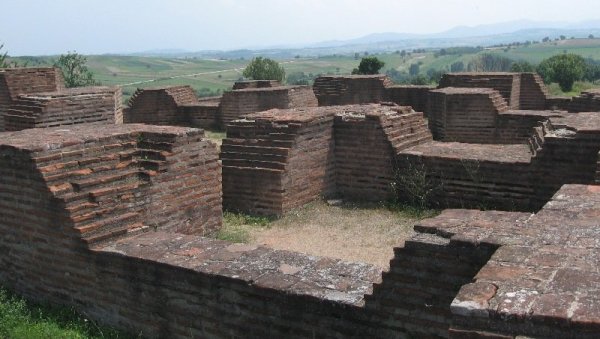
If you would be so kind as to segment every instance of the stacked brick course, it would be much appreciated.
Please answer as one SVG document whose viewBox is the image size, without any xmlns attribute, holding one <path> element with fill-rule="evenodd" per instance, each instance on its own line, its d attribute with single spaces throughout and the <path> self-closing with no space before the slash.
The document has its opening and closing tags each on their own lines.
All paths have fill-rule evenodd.
<svg viewBox="0 0 600 339">
<path fill-rule="evenodd" d="M 442 76 L 439 84 L 439 88 L 451 87 L 472 88 L 490 88 L 498 91 L 505 100 L 508 106 L 512 109 L 520 109 L 521 80 L 520 73 L 492 72 L 474 73 L 470 72 L 468 73 L 447 73 Z M 539 108 L 537 109 L 543 109 L 543 106 Z"/>
<path fill-rule="evenodd" d="M 262 88 L 279 87 L 283 85 L 278 81 L 276 80 L 251 80 L 249 81 L 239 81 L 235 82 L 233 86 L 233 90 L 252 88 Z"/>
<path fill-rule="evenodd" d="M 284 212 L 313 200 L 322 194 L 326 195 L 334 190 L 335 180 L 333 173 L 334 169 L 333 144 L 333 110 L 320 108 L 303 108 L 305 109 L 273 110 L 248 115 L 243 119 L 233 121 L 228 125 L 227 136 L 221 147 L 221 157 L 223 165 L 223 182 L 224 206 L 231 209 L 254 213 L 270 215 L 280 215 Z"/>
<path fill-rule="evenodd" d="M 396 152 L 405 148 L 417 145 L 432 140 L 422 113 L 414 112 L 410 107 L 365 105 L 351 108 L 344 108 L 345 112 L 337 113 L 334 121 L 335 139 L 336 181 L 337 193 L 345 198 L 353 200 L 386 201 L 392 193 L 391 186 L 394 179 L 394 161 Z"/>
<path fill-rule="evenodd" d="M 409 180 L 418 180 L 423 174 L 427 176 L 428 187 L 431 191 L 427 198 L 431 201 L 446 207 L 492 208 L 507 210 L 530 210 L 534 193 L 531 170 L 531 155 L 529 147 L 525 144 L 506 145 L 472 144 L 449 142 L 432 142 L 409 148 L 398 153 L 399 172 Z"/>
<path fill-rule="evenodd" d="M 429 124 L 433 135 L 436 140 L 478 143 L 493 143 L 494 139 L 497 116 L 508 109 L 506 102 L 497 90 L 485 88 L 465 88 L 448 87 L 430 91 L 429 113 Z"/>
<path fill-rule="evenodd" d="M 123 120 L 121 104 L 122 98 L 121 89 L 117 87 L 83 87 L 85 88 L 66 89 L 56 92 L 45 92 L 30 94 L 22 94 L 17 96 L 6 110 L 4 116 L 6 131 L 16 131 L 31 128 L 41 128 L 81 124 L 121 124 Z"/>
<path fill-rule="evenodd" d="M 226 208 L 252 213 L 278 215 L 311 201 L 319 197 L 340 194 L 347 198 L 376 201 L 388 199 L 393 178 L 394 157 L 399 150 L 429 141 L 431 137 L 421 113 L 416 113 L 409 107 L 371 104 L 284 110 L 273 110 L 248 115 L 243 119 L 232 121 L 228 127 L 227 136 L 222 146 L 224 204 Z"/>
<path fill-rule="evenodd" d="M 198 104 L 198 100 L 196 94 L 190 86 L 174 86 L 172 87 L 142 89 L 138 89 L 129 100 L 129 108 L 126 112 L 124 119 L 124 123 L 142 123 L 158 125 L 183 125 L 187 122 L 180 110 L 180 106 Z"/>
<path fill-rule="evenodd" d="M 548 98 L 548 93 L 542 78 L 536 73 L 521 73 L 519 104 L 519 110 L 542 110 L 547 108 L 546 102 Z"/>
<path fill-rule="evenodd" d="M 427 112 L 427 107 L 429 91 L 435 88 L 428 86 L 402 85 L 395 85 L 393 86 L 388 86 L 386 90 L 386 101 L 389 101 L 399 105 L 410 106 L 415 110 L 419 112 Z"/>
<path fill-rule="evenodd" d="M 463 286 L 451 304 L 452 324 L 449 333 L 451 338 L 571 337 L 584 338 L 594 338 L 600 335 L 600 313 L 598 309 L 598 282 L 600 278 L 597 269 L 600 259 L 598 255 L 598 240 L 600 236 L 597 224 L 600 202 L 600 186 L 564 185 L 538 214 L 527 216 L 494 211 L 450 210 L 433 219 L 425 220 L 414 228 L 418 231 L 432 234 L 468 249 L 486 246 L 497 248 L 489 260 L 475 276 L 472 282 Z"/>
<path fill-rule="evenodd" d="M 392 85 L 391 79 L 384 75 L 354 75 L 352 76 L 323 76 L 316 78 L 313 87 L 314 92 L 318 100 L 319 106 L 346 105 L 372 103 L 388 102 L 386 88 Z"/>
<path fill-rule="evenodd" d="M 0 132 L 4 131 L 4 121 L 3 116 L 8 108 L 12 103 L 20 94 L 24 94 L 40 92 L 52 92 L 64 89 L 64 84 L 60 70 L 53 68 L 16 68 L 12 69 L 0 69 Z"/>
<path fill-rule="evenodd" d="M 69 128 L 34 130 L 5 133 L 2 148 L 3 159 L 10 162 L 11 156 L 16 157 L 12 164 L 16 169 L 34 165 L 52 196 L 53 208 L 69 212 L 61 220 L 72 227 L 64 232 L 75 234 L 87 243 L 95 243 L 134 232 L 146 230 L 150 227 L 173 228 L 186 233 L 208 233 L 221 226 L 220 169 L 216 147 L 212 142 L 203 140 L 202 130 L 188 130 L 132 125 L 91 125 L 87 124 Z M 7 168 L 3 171 L 4 184 L 12 188 L 19 187 L 11 181 L 16 173 Z M 6 198 L 8 205 L 0 205 L 0 211 L 10 210 L 14 192 L 9 188 Z"/>
<path fill-rule="evenodd" d="M 239 118 L 246 114 L 258 112 L 277 108 L 281 109 L 307 107 L 316 107 L 318 104 L 316 97 L 310 87 L 306 86 L 281 86 L 277 87 L 249 88 L 229 91 L 224 93 L 220 105 L 220 125 L 224 126 L 228 125 L 231 121 Z"/>
</svg>

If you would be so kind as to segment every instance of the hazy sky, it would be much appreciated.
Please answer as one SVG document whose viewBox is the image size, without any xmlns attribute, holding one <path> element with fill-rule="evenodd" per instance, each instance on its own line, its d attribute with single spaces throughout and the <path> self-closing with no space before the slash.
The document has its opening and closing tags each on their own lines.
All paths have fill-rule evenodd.
<svg viewBox="0 0 600 339">
<path fill-rule="evenodd" d="M 354 38 L 378 32 L 435 33 L 461 25 L 470 26 L 521 19 L 540 21 L 579 21 L 600 18 L 600 1 L 596 0 L 421 0 L 219 0 L 2 0 L 2 17 L 0 21 L 0 38 L 10 55 L 58 54 L 73 50 L 85 54 L 141 51 L 155 49 L 183 49 L 188 50 L 227 49 L 284 44 L 297 44 Z"/>
</svg>

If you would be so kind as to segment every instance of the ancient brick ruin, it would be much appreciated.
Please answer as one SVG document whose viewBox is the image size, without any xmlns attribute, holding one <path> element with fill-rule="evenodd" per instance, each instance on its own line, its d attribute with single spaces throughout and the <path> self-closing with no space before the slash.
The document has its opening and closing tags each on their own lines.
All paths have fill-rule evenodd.
<svg viewBox="0 0 600 339">
<path fill-rule="evenodd" d="M 207 98 L 199 100 L 191 86 L 178 86 L 144 89 L 138 89 L 129 101 L 129 108 L 125 110 L 125 123 L 142 123 L 164 125 L 171 125 L 204 128 L 223 128 L 231 121 L 239 118 L 246 114 L 277 108 L 313 107 L 317 105 L 317 101 L 310 87 L 304 86 L 282 86 L 278 81 L 245 81 L 236 83 L 233 90 L 225 92 L 222 97 Z"/>
<path fill-rule="evenodd" d="M 0 112 L 10 129 L 32 128 L 13 132 L 0 132 L 0 283 L 28 297 L 74 307 L 91 319 L 149 337 L 338 337 L 438 337 L 467 338 L 562 337 L 595 338 L 600 337 L 599 258 L 600 175 L 600 114 L 595 90 L 573 98 L 549 98 L 538 75 L 528 73 L 446 74 L 439 88 L 394 85 L 384 76 L 323 77 L 315 83 L 314 96 L 308 87 L 286 87 L 271 81 L 245 82 L 221 98 L 198 99 L 192 89 L 186 86 L 140 90 L 134 95 L 120 122 L 120 91 L 108 88 L 64 90 L 58 73 L 52 69 L 0 70 Z M 222 207 L 255 214 L 278 215 L 325 195 L 350 200 L 384 201 L 394 194 L 404 194 L 398 176 L 408 179 L 417 171 L 432 186 L 428 201 L 453 208 L 415 225 L 415 234 L 393 252 L 388 272 L 371 265 L 204 238 L 222 227 Z M 227 136 L 220 151 L 197 127 L 227 121 Z M 222 115 L 229 99 L 231 110 L 227 118 Z"/>
<path fill-rule="evenodd" d="M 393 166 L 394 156 L 399 150 L 431 140 L 431 136 L 421 113 L 416 113 L 409 107 L 381 105 L 338 106 L 283 110 L 272 110 L 246 115 L 244 119 L 235 120 L 228 126 L 227 137 L 223 142 L 221 156 L 223 163 L 223 191 L 225 208 L 254 214 L 279 215 L 323 196 L 361 197 L 361 200 L 380 201 L 390 197 L 390 186 L 394 176 Z"/>
<path fill-rule="evenodd" d="M 115 87 L 88 87 L 73 89 L 65 89 L 64 83 L 60 70 L 53 68 L 17 68 L 13 69 L 0 69 L 0 131 L 16 131 L 31 128 L 41 128 L 68 125 L 83 124 L 121 124 L 123 121 L 121 88 Z"/>
</svg>

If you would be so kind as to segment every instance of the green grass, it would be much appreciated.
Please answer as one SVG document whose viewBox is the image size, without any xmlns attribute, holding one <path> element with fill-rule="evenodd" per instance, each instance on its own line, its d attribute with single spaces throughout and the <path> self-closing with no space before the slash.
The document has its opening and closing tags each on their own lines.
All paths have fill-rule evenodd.
<svg viewBox="0 0 600 339">
<path fill-rule="evenodd" d="M 568 92 L 563 92 L 557 83 L 552 83 L 547 86 L 549 94 L 555 96 L 566 96 L 570 97 L 579 95 L 583 91 L 598 87 L 600 85 L 589 82 L 578 81 L 574 83 L 572 91 Z"/>
<path fill-rule="evenodd" d="M 271 217 L 251 216 L 246 214 L 227 211 L 223 213 L 223 226 L 215 236 L 218 239 L 236 243 L 246 243 L 250 241 L 250 232 L 249 227 L 268 227 L 275 219 Z"/>
<path fill-rule="evenodd" d="M 136 338 L 132 336 L 116 330 L 100 326 L 70 308 L 42 305 L 29 302 L 0 287 L 0 338 L 22 339 L 71 338 L 77 339 L 82 338 Z"/>
</svg>

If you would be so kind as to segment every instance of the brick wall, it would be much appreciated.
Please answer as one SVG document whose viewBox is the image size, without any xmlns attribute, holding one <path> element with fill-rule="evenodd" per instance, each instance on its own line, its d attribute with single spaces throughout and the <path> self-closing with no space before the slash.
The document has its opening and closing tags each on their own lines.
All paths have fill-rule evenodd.
<svg viewBox="0 0 600 339">
<path fill-rule="evenodd" d="M 172 87 L 142 89 L 138 89 L 132 96 L 129 101 L 129 108 L 126 112 L 124 119 L 124 123 L 144 123 L 158 125 L 185 125 L 185 119 L 179 110 L 179 106 L 198 104 L 198 100 L 196 94 L 190 86 L 174 86 Z"/>
<path fill-rule="evenodd" d="M 124 121 L 121 104 L 122 98 L 121 89 L 117 87 L 83 87 L 85 88 L 64 89 L 58 92 L 43 92 L 32 94 L 22 94 L 17 96 L 6 110 L 4 118 L 6 131 L 16 131 L 31 128 L 41 128 L 89 123 L 98 124 L 120 124 Z"/>
<path fill-rule="evenodd" d="M 347 105 L 369 103 L 377 103 L 387 101 L 387 87 L 392 85 L 391 79 L 384 75 L 355 75 L 351 76 L 321 76 L 315 79 L 313 87 L 314 92 L 318 100 L 319 106 L 343 105 Z"/>
<path fill-rule="evenodd" d="M 225 126 L 233 120 L 237 119 L 247 114 L 277 108 L 284 109 L 288 108 L 311 107 L 317 107 L 317 101 L 310 87 L 306 86 L 278 86 L 280 87 L 251 88 L 229 91 L 224 93 L 220 105 L 220 125 Z"/>
<path fill-rule="evenodd" d="M 546 108 L 546 101 L 548 97 L 548 93 L 542 78 L 536 73 L 521 73 L 519 110 L 542 110 Z"/>
<path fill-rule="evenodd" d="M 489 88 L 497 90 L 506 101 L 509 108 L 514 109 L 520 109 L 521 77 L 520 73 L 490 72 L 478 72 L 474 73 L 468 72 L 464 73 L 446 73 L 442 76 L 438 88 L 452 87 L 473 88 Z M 526 92 L 529 92 L 531 86 L 527 85 L 522 89 Z"/>
<path fill-rule="evenodd" d="M 427 113 L 427 107 L 429 91 L 435 88 L 428 86 L 401 85 L 395 85 L 386 87 L 386 100 L 402 106 L 411 106 L 415 111 Z"/>
<path fill-rule="evenodd" d="M 351 110 L 336 114 L 334 126 L 335 136 L 335 168 L 337 193 L 346 198 L 352 200 L 384 201 L 392 197 L 391 185 L 394 179 L 394 161 L 396 152 L 408 147 L 420 144 L 431 140 L 431 135 L 428 129 L 422 113 L 415 112 L 409 107 L 397 107 L 391 106 L 386 110 L 374 105 L 363 107 L 362 111 L 357 109 Z"/>
<path fill-rule="evenodd" d="M 430 91 L 429 100 L 429 125 L 435 140 L 481 143 L 493 143 L 497 117 L 498 113 L 507 111 L 507 104 L 498 91 L 485 88 L 465 88 L 448 87 Z"/>
<path fill-rule="evenodd" d="M 223 185 L 224 207 L 257 214 L 280 215 L 292 208 L 300 206 L 332 190 L 335 181 L 332 175 L 333 167 L 333 111 L 315 108 L 272 110 L 248 115 L 243 119 L 233 121 L 228 125 L 227 136 L 221 147 L 221 157 L 223 165 Z"/>
<path fill-rule="evenodd" d="M 52 92 L 64 89 L 64 83 L 61 72 L 55 68 L 14 68 L 10 69 L 0 69 L 0 132 L 4 131 L 4 121 L 3 116 L 8 108 L 19 94 L 24 94 L 40 92 Z"/>
<path fill-rule="evenodd" d="M 322 196 L 340 195 L 347 199 L 381 201 L 390 197 L 390 185 L 393 180 L 394 155 L 400 150 L 429 141 L 431 137 L 421 113 L 416 113 L 409 107 L 372 104 L 285 110 L 274 110 L 247 115 L 244 119 L 235 120 L 230 123 L 222 147 L 224 204 L 226 208 L 259 214 L 279 215 Z"/>
<path fill-rule="evenodd" d="M 276 80 L 251 80 L 249 81 L 236 81 L 233 86 L 233 90 L 252 88 L 264 88 L 279 87 L 283 85 L 278 81 Z"/>
</svg>

